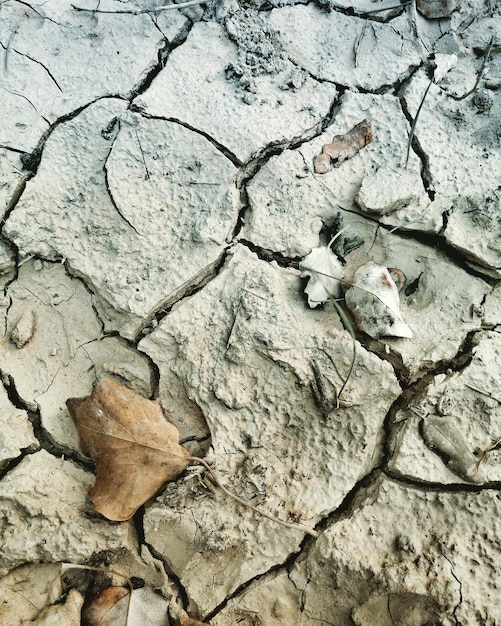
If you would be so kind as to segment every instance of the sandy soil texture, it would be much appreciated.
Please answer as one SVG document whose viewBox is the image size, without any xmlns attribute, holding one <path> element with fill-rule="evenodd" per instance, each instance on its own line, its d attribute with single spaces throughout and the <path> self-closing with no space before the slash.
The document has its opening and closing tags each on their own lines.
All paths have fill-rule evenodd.
<svg viewBox="0 0 501 626">
<path fill-rule="evenodd" d="M 501 623 L 501 11 L 497 0 L 315 0 L 211 0 L 166 6 L 163 0 L 3 0 L 0 4 L 0 318 L 0 626 L 46 625 L 155 626 L 318 626 L 494 626 Z M 148 453 L 163 448 L 138 399 L 125 427 L 96 403 L 96 449 L 107 436 L 113 445 L 98 448 L 116 475 L 99 479 L 106 498 L 129 498 L 116 485 L 134 475 L 134 500 L 112 504 L 133 517 L 116 522 L 95 510 L 93 444 L 83 446 L 66 401 L 89 396 L 104 377 L 159 405 L 185 450 L 179 473 L 152 497 L 140 498 L 151 470 Z M 131 395 L 107 385 L 118 413 Z M 246 508 L 213 483 L 212 470 L 222 485 L 255 508 Z M 148 452 L 128 456 L 130 443 Z"/>
</svg>

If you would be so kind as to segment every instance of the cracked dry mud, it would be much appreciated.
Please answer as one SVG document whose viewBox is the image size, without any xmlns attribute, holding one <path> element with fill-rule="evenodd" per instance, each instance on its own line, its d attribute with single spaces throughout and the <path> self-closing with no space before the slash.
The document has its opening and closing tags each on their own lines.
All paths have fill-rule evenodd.
<svg viewBox="0 0 501 626">
<path fill-rule="evenodd" d="M 331 625 L 336 626 L 496 625 L 501 623 L 501 186 L 501 6 L 492 0 L 420 1 L 416 7 L 378 0 L 320 0 L 316 3 L 221 0 L 169 11 L 153 0 L 87 2 L 81 12 L 66 2 L 0 2 L 0 210 L 1 214 L 0 263 L 2 335 L 0 339 L 0 625 L 81 624 L 82 592 L 87 602 L 105 585 L 102 573 L 61 574 L 61 562 L 109 568 L 131 577 L 150 624 L 179 626 L 189 617 L 217 626 Z M 201 470 L 190 470 L 169 484 L 128 522 L 111 523 L 94 511 L 88 496 L 95 468 L 82 452 L 65 400 L 87 395 L 99 377 L 109 376 L 141 395 L 158 400 L 192 454 L 207 458 L 228 488 L 284 520 L 317 528 L 316 538 L 258 516 L 210 488 Z M 405 277 L 399 304 L 414 338 L 375 340 L 356 330 L 356 361 L 338 409 L 335 398 L 351 365 L 352 335 L 332 305 L 309 309 L 298 261 L 346 227 L 334 249 L 348 272 L 369 261 L 402 271 Z M 315 174 L 312 163 L 324 146 L 366 118 L 372 125 L 375 138 L 355 155 L 324 174 Z"/>
</svg>

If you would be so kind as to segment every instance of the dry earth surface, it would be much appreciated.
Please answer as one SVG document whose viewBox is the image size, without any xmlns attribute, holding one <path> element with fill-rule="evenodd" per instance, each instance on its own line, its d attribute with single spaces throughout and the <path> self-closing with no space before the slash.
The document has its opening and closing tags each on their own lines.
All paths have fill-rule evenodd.
<svg viewBox="0 0 501 626">
<path fill-rule="evenodd" d="M 135 589 L 129 625 L 178 626 L 194 619 L 216 626 L 354 626 L 501 625 L 501 96 L 501 9 L 497 0 L 424 0 L 403 4 L 390 0 L 247 0 L 215 0 L 171 11 L 152 0 L 81 0 L 80 11 L 67 0 L 1 0 L 0 5 L 0 261 L 2 336 L 0 340 L 0 625 L 81 624 L 81 607 L 118 576 L 61 566 L 63 562 L 110 569 L 128 575 Z M 280 525 L 236 504 L 211 484 L 202 468 L 190 468 L 124 522 L 111 522 L 96 512 L 89 498 L 95 467 L 83 453 L 65 401 L 88 395 L 100 376 L 110 377 L 146 398 L 157 399 L 192 455 L 204 456 L 228 488 L 283 520 L 316 529 L 318 537 Z M 333 249 L 346 277 L 368 261 L 401 271 L 400 308 L 413 338 L 372 337 L 331 303 L 310 309 L 299 265 L 304 257 L 337 234 Z M 350 158 L 321 174 L 312 165 L 324 146 L 365 119 L 372 124 L 373 139 Z M 336 399 L 350 368 L 355 340 L 356 363 L 340 398 Z M 123 624 L 123 616 L 100 624 Z"/>
</svg>

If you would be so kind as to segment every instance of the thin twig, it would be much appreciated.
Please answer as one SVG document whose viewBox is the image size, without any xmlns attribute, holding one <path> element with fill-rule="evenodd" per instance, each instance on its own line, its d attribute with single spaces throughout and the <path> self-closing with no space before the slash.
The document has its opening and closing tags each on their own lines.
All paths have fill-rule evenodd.
<svg viewBox="0 0 501 626">
<path fill-rule="evenodd" d="M 359 50 L 367 28 L 368 28 L 368 23 L 366 20 L 363 27 L 355 41 L 353 47 L 354 61 L 355 67 L 359 67 Z"/>
<path fill-rule="evenodd" d="M 456 101 L 460 101 L 464 99 L 476 91 L 483 74 L 484 69 L 491 51 L 494 41 L 495 37 L 492 35 L 480 68 L 478 72 L 476 81 L 472 89 L 471 88 L 468 92 L 461 96 L 452 96 Z"/>
<path fill-rule="evenodd" d="M 411 127 L 408 140 L 407 147 L 405 165 L 404 167 L 407 168 L 412 140 L 414 136 L 415 130 L 417 124 L 418 118 L 424 103 L 426 97 L 432 84 L 433 84 L 433 79 L 431 79 L 425 91 L 420 104 L 418 108 Z"/>
<path fill-rule="evenodd" d="M 150 175 L 146 162 L 144 152 L 142 148 L 142 147 L 137 130 L 136 128 L 135 130 L 136 138 L 138 143 L 143 163 L 146 172 L 145 179 L 145 180 L 149 180 L 150 179 Z"/>
<path fill-rule="evenodd" d="M 391 234 L 395 232 L 400 229 L 406 228 L 410 225 L 419 223 L 424 221 L 423 220 L 422 216 L 420 216 L 414 220 L 407 222 L 403 225 L 401 224 L 394 227 L 390 230 L 389 229 L 388 234 Z"/>
<path fill-rule="evenodd" d="M 15 24 L 14 28 L 10 34 L 10 35 L 5 48 L 4 59 L 4 74 L 8 74 L 9 70 L 8 69 L 8 56 L 13 39 L 20 25 L 19 21 Z"/>
<path fill-rule="evenodd" d="M 490 393 L 470 384 L 466 384 L 466 386 L 476 392 L 486 396 L 492 399 L 501 404 L 501 399 L 498 398 L 494 396 Z"/>
<path fill-rule="evenodd" d="M 258 508 L 236 495 L 222 484 L 214 471 L 204 459 L 197 457 L 190 457 L 190 460 L 201 464 L 208 472 L 210 476 L 217 486 L 228 496 L 243 506 L 268 519 L 285 527 L 306 533 L 313 537 L 318 537 L 318 533 L 314 530 L 302 525 L 285 522 L 269 513 Z"/>
<path fill-rule="evenodd" d="M 168 10 L 182 9 L 197 5 L 206 4 L 208 0 L 189 0 L 189 1 L 182 3 L 163 6 L 150 9 L 128 10 L 107 10 L 95 9 L 77 6 L 72 4 L 72 8 L 77 11 L 91 12 L 93 13 L 116 14 L 128 14 L 135 15 L 156 13 Z"/>
<path fill-rule="evenodd" d="M 337 303 L 335 299 L 331 297 L 331 300 L 343 323 L 351 336 L 352 340 L 353 352 L 352 359 L 349 370 L 337 395 L 337 408 L 339 408 L 339 401 L 344 390 L 345 389 L 353 371 L 356 360 L 356 340 L 353 327 L 350 321 L 341 306 Z M 328 357 L 334 364 L 332 357 L 324 350 L 322 350 Z"/>
</svg>

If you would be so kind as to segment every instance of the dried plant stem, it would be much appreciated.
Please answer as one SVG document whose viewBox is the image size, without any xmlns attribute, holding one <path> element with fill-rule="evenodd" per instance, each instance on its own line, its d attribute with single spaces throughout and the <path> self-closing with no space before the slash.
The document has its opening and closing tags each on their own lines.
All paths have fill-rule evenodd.
<svg viewBox="0 0 501 626">
<path fill-rule="evenodd" d="M 493 34 L 487 48 L 480 68 L 477 75 L 476 81 L 473 87 L 467 92 L 463 95 L 458 97 L 456 96 L 452 96 L 455 100 L 459 101 L 464 99 L 476 91 L 483 74 L 485 66 L 489 57 L 495 38 Z"/>
<path fill-rule="evenodd" d="M 501 404 L 501 399 L 493 395 L 489 392 L 481 389 L 475 386 L 470 384 L 466 384 L 466 386 L 476 392 L 486 396 L 496 401 Z"/>
<path fill-rule="evenodd" d="M 313 537 L 318 537 L 318 533 L 314 530 L 302 525 L 285 522 L 269 513 L 258 508 L 238 496 L 223 485 L 214 471 L 204 459 L 197 457 L 190 457 L 191 461 L 201 464 L 205 468 L 216 485 L 218 487 L 228 496 L 243 506 L 250 509 L 256 513 L 282 526 L 306 533 Z"/>
<path fill-rule="evenodd" d="M 354 330 L 352 325 L 346 314 L 340 305 L 339 305 L 333 297 L 331 300 L 344 325 L 347 329 L 352 339 L 353 354 L 349 370 L 337 395 L 337 408 L 339 408 L 339 402 L 343 392 L 345 389 L 353 371 L 356 360 L 356 340 Z M 324 350 L 322 350 L 327 356 L 333 362 L 331 355 Z"/>
<path fill-rule="evenodd" d="M 77 6 L 72 4 L 72 8 L 77 11 L 82 11 L 95 13 L 112 14 L 128 14 L 135 15 L 157 13 L 168 10 L 181 9 L 206 3 L 208 0 L 189 0 L 189 1 L 182 3 L 163 6 L 150 9 L 130 10 L 109 10 L 95 9 Z"/>
<path fill-rule="evenodd" d="M 4 58 L 4 73 L 7 74 L 9 73 L 8 66 L 8 57 L 10 49 L 12 45 L 12 42 L 17 31 L 20 25 L 20 24 L 19 20 L 15 25 L 8 39 L 7 43 L 5 47 Z"/>
<path fill-rule="evenodd" d="M 407 144 L 406 156 L 405 163 L 404 167 L 407 168 L 409 158 L 410 154 L 410 150 L 415 131 L 418 119 L 425 100 L 430 88 L 433 83 L 433 79 L 430 79 L 429 83 L 423 95 L 422 99 L 418 108 L 411 127 Z"/>
</svg>

